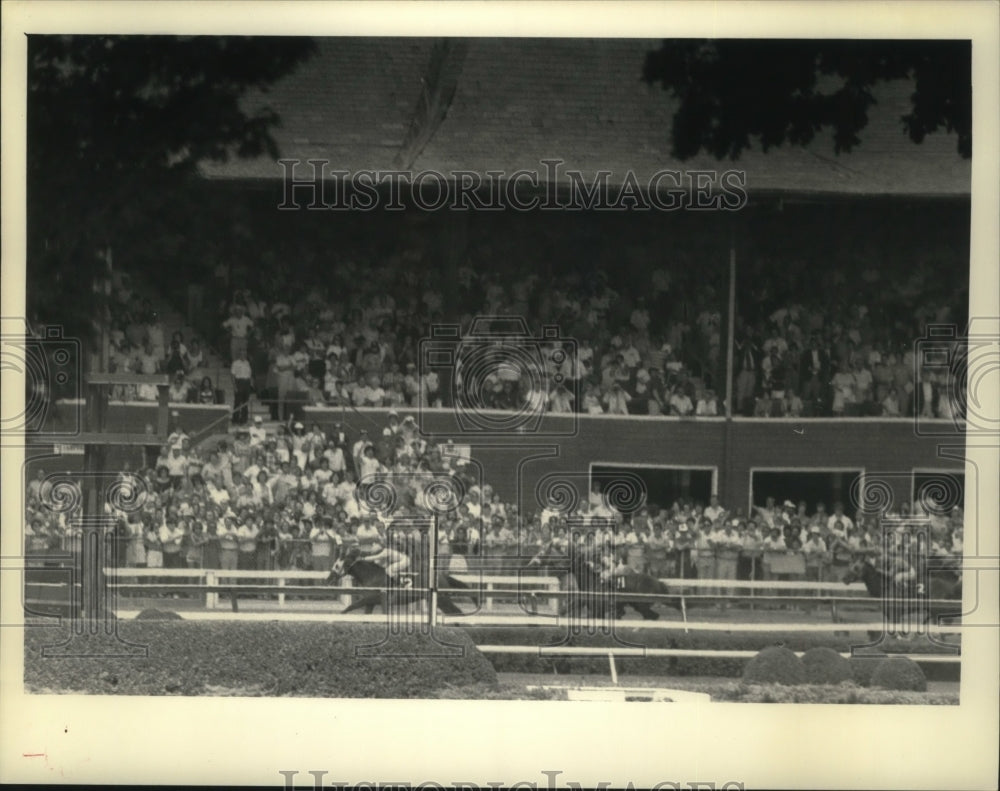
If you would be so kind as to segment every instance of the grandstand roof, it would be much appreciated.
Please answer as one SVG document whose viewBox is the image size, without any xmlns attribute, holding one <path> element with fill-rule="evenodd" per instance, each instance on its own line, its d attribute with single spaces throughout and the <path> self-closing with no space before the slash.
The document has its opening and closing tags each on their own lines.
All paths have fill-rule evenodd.
<svg viewBox="0 0 1000 791">
<path fill-rule="evenodd" d="M 736 167 L 746 171 L 748 192 L 906 196 L 969 196 L 972 163 L 958 155 L 955 134 L 932 134 L 917 146 L 905 135 L 900 118 L 909 108 L 910 82 L 880 83 L 873 92 L 878 102 L 854 152 L 835 155 L 829 131 L 805 147 L 786 146 L 764 154 L 758 147 L 744 153 L 738 163 L 719 162 L 706 154 L 681 163 L 670 156 L 669 130 L 676 103 L 660 86 L 649 86 L 640 79 L 646 53 L 660 46 L 659 40 L 619 39 L 471 39 L 450 72 L 452 98 L 442 121 L 429 124 L 430 138 L 413 148 L 411 124 L 427 107 L 424 86 L 435 82 L 433 39 L 405 38 L 318 38 L 316 55 L 265 93 L 250 94 L 244 100 L 247 110 L 267 104 L 281 115 L 282 124 L 275 134 L 283 158 L 329 160 L 332 167 L 349 171 L 395 169 L 404 153 L 412 170 L 532 170 L 544 174 L 540 159 L 559 158 L 589 178 L 597 169 L 612 170 L 611 184 L 619 183 L 631 169 L 642 183 L 660 169 L 692 170 Z M 204 166 L 205 176 L 226 179 L 278 179 L 285 173 L 275 161 L 264 158 Z"/>
</svg>

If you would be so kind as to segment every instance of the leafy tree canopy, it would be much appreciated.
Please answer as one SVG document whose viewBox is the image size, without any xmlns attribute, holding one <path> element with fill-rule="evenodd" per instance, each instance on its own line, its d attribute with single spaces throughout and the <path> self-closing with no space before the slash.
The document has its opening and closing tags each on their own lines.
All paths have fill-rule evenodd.
<svg viewBox="0 0 1000 791">
<path fill-rule="evenodd" d="M 86 296 L 102 264 L 95 252 L 109 245 L 116 249 L 152 243 L 151 228 L 182 223 L 184 207 L 177 205 L 175 186 L 193 178 L 200 161 L 279 154 L 270 132 L 280 119 L 268 106 L 248 115 L 238 101 L 249 88 L 262 90 L 310 56 L 315 46 L 306 38 L 131 36 L 65 36 L 37 35 L 29 37 L 27 118 L 28 276 L 29 315 L 56 318 L 70 331 L 85 336 L 95 305 Z"/>
<path fill-rule="evenodd" d="M 674 156 L 685 160 L 704 150 L 719 159 L 735 159 L 757 139 L 764 151 L 786 144 L 806 145 L 824 128 L 832 128 L 836 153 L 849 151 L 862 143 L 861 133 L 868 123 L 868 110 L 875 102 L 871 89 L 877 82 L 909 78 L 912 82 L 911 111 L 901 117 L 901 132 L 918 144 L 929 134 L 943 130 L 956 133 L 958 153 L 965 158 L 971 157 L 972 139 L 971 42 L 954 40 L 879 41 L 875 40 L 769 40 L 751 39 L 699 40 L 665 40 L 660 49 L 648 53 L 642 74 L 646 83 L 659 84 L 680 101 L 670 133 Z"/>
</svg>

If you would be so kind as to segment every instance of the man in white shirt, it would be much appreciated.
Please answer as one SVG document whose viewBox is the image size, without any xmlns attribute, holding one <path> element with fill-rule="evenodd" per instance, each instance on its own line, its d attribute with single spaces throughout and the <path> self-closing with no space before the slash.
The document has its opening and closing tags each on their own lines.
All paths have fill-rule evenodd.
<svg viewBox="0 0 1000 791">
<path fill-rule="evenodd" d="M 698 400 L 695 412 L 697 416 L 718 416 L 718 403 L 713 390 L 707 388 Z"/>
<path fill-rule="evenodd" d="M 628 404 L 631 399 L 631 397 L 618 382 L 614 382 L 602 399 L 607 408 L 607 414 L 622 415 L 628 415 Z"/>
<path fill-rule="evenodd" d="M 261 415 L 256 415 L 253 420 L 253 424 L 248 431 L 250 447 L 262 447 L 267 439 L 267 432 L 263 427 L 263 421 Z"/>
<path fill-rule="evenodd" d="M 351 453 L 355 470 L 360 471 L 360 461 L 365 447 L 371 443 L 367 429 L 361 429 L 359 438 L 352 446 Z"/>
<path fill-rule="evenodd" d="M 232 315 L 223 322 L 222 326 L 229 332 L 231 339 L 231 359 L 235 360 L 242 356 L 247 356 L 248 338 L 254 324 L 252 319 L 245 315 L 244 306 L 236 303 L 232 307 Z"/>
<path fill-rule="evenodd" d="M 827 529 L 832 531 L 837 523 L 841 522 L 843 531 L 849 529 L 853 530 L 854 526 L 853 520 L 844 513 L 842 502 L 837 502 L 834 506 L 834 512 L 826 521 Z"/>
<path fill-rule="evenodd" d="M 676 385 L 669 400 L 670 414 L 677 416 L 687 416 L 691 415 L 694 409 L 690 399 L 686 392 L 680 387 Z"/>
<path fill-rule="evenodd" d="M 234 360 L 231 366 L 231 370 L 234 386 L 234 406 L 233 423 L 237 425 L 245 425 L 248 419 L 248 402 L 253 389 L 251 367 L 246 357 L 245 352 L 241 352 Z"/>
<path fill-rule="evenodd" d="M 715 494 L 710 495 L 710 504 L 703 510 L 703 515 L 708 518 L 714 523 L 726 510 L 720 505 L 718 496 Z"/>
<path fill-rule="evenodd" d="M 347 469 L 346 460 L 342 448 L 337 445 L 333 445 L 326 448 L 322 451 L 322 459 L 326 460 L 330 471 L 336 473 L 342 473 Z"/>
<path fill-rule="evenodd" d="M 174 444 L 165 462 L 171 481 L 175 489 L 179 488 L 188 466 L 188 458 L 182 454 L 182 449 L 180 444 Z"/>
</svg>

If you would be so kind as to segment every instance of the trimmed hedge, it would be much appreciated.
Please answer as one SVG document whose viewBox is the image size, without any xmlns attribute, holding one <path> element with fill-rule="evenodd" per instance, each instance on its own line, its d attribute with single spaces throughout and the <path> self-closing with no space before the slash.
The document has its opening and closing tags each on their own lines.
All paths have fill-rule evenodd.
<svg viewBox="0 0 1000 791">
<path fill-rule="evenodd" d="M 811 684 L 836 684 L 853 680 L 852 668 L 849 660 L 833 649 L 825 647 L 816 647 L 805 652 L 801 660 L 805 670 L 806 681 Z"/>
<path fill-rule="evenodd" d="M 835 685 L 805 684 L 790 686 L 771 684 L 763 685 L 726 681 L 713 683 L 701 682 L 676 683 L 676 688 L 697 692 L 708 693 L 715 702 L 763 703 L 857 704 L 868 705 L 959 705 L 959 693 L 934 693 L 861 688 L 850 681 Z M 481 685 L 452 688 L 438 691 L 434 697 L 450 699 L 530 700 L 567 700 L 566 691 L 559 689 L 527 689 L 528 684 L 502 683 L 494 688 Z M 551 677 L 537 682 L 550 685 Z"/>
<path fill-rule="evenodd" d="M 377 624 L 333 624 L 298 622 L 155 620 L 119 621 L 119 634 L 124 640 L 148 647 L 145 657 L 72 656 L 42 658 L 42 647 L 59 641 L 51 629 L 25 629 L 25 685 L 32 690 L 134 695 L 201 694 L 331 697 L 425 698 L 446 687 L 477 684 L 491 686 L 497 683 L 496 672 L 462 628 L 436 629 L 436 639 L 457 646 L 458 655 L 441 655 L 447 650 L 424 634 L 398 634 L 386 643 L 387 627 Z M 385 656 L 356 656 L 355 647 L 380 644 Z"/>
<path fill-rule="evenodd" d="M 927 705 L 958 705 L 960 697 L 956 694 L 933 694 L 903 691 L 861 688 L 849 682 L 837 685 L 816 685 L 808 684 L 792 686 L 772 685 L 742 685 L 732 697 L 721 696 L 713 700 L 731 700 L 735 702 L 760 703 L 862 704 L 884 705 L 889 704 Z"/>
<path fill-rule="evenodd" d="M 768 684 L 795 685 L 805 683 L 806 679 L 805 670 L 802 662 L 794 652 L 782 646 L 771 646 L 762 650 L 746 664 L 742 677 L 743 684 Z"/>
<path fill-rule="evenodd" d="M 577 635 L 567 640 L 565 630 L 546 627 L 463 627 L 476 644 L 540 645 L 567 644 L 577 646 L 641 646 L 656 648 L 759 651 L 774 644 L 782 644 L 791 651 L 799 652 L 822 647 L 845 653 L 860 642 L 867 642 L 867 636 L 858 633 L 851 637 L 837 636 L 831 633 L 774 632 L 666 631 L 619 627 L 613 637 L 598 635 Z M 615 660 L 620 675 L 708 676 L 740 678 L 748 659 L 701 657 L 623 657 Z M 608 674 L 608 662 L 605 656 L 583 657 L 551 657 L 534 654 L 489 654 L 489 658 L 498 672 L 541 673 Z M 927 641 L 911 643 L 901 641 L 887 643 L 882 648 L 888 652 L 913 653 L 936 653 L 941 649 Z M 930 664 L 924 672 L 930 680 L 959 681 L 960 664 Z M 861 660 L 862 666 L 875 664 L 869 660 Z"/>
<path fill-rule="evenodd" d="M 927 687 L 926 677 L 917 663 L 906 657 L 891 657 L 885 659 L 877 665 L 871 678 L 871 686 L 885 689 L 924 692 Z"/>
</svg>

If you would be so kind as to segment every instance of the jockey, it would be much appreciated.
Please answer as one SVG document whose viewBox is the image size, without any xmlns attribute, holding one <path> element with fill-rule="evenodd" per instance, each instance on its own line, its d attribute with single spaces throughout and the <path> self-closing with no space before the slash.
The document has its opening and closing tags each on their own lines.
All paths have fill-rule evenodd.
<svg viewBox="0 0 1000 791">
<path fill-rule="evenodd" d="M 907 588 L 913 585 L 917 579 L 917 572 L 907 559 L 904 552 L 899 551 L 895 551 L 890 553 L 888 560 L 888 573 L 890 578 L 898 588 Z"/>
<path fill-rule="evenodd" d="M 372 554 L 366 555 L 365 559 L 383 566 L 387 574 L 394 579 L 400 581 L 399 575 L 409 567 L 410 563 L 409 556 L 397 549 L 388 545 L 376 544 L 376 551 Z M 412 581 L 408 576 L 401 579 L 402 587 L 408 587 L 412 586 Z"/>
</svg>

